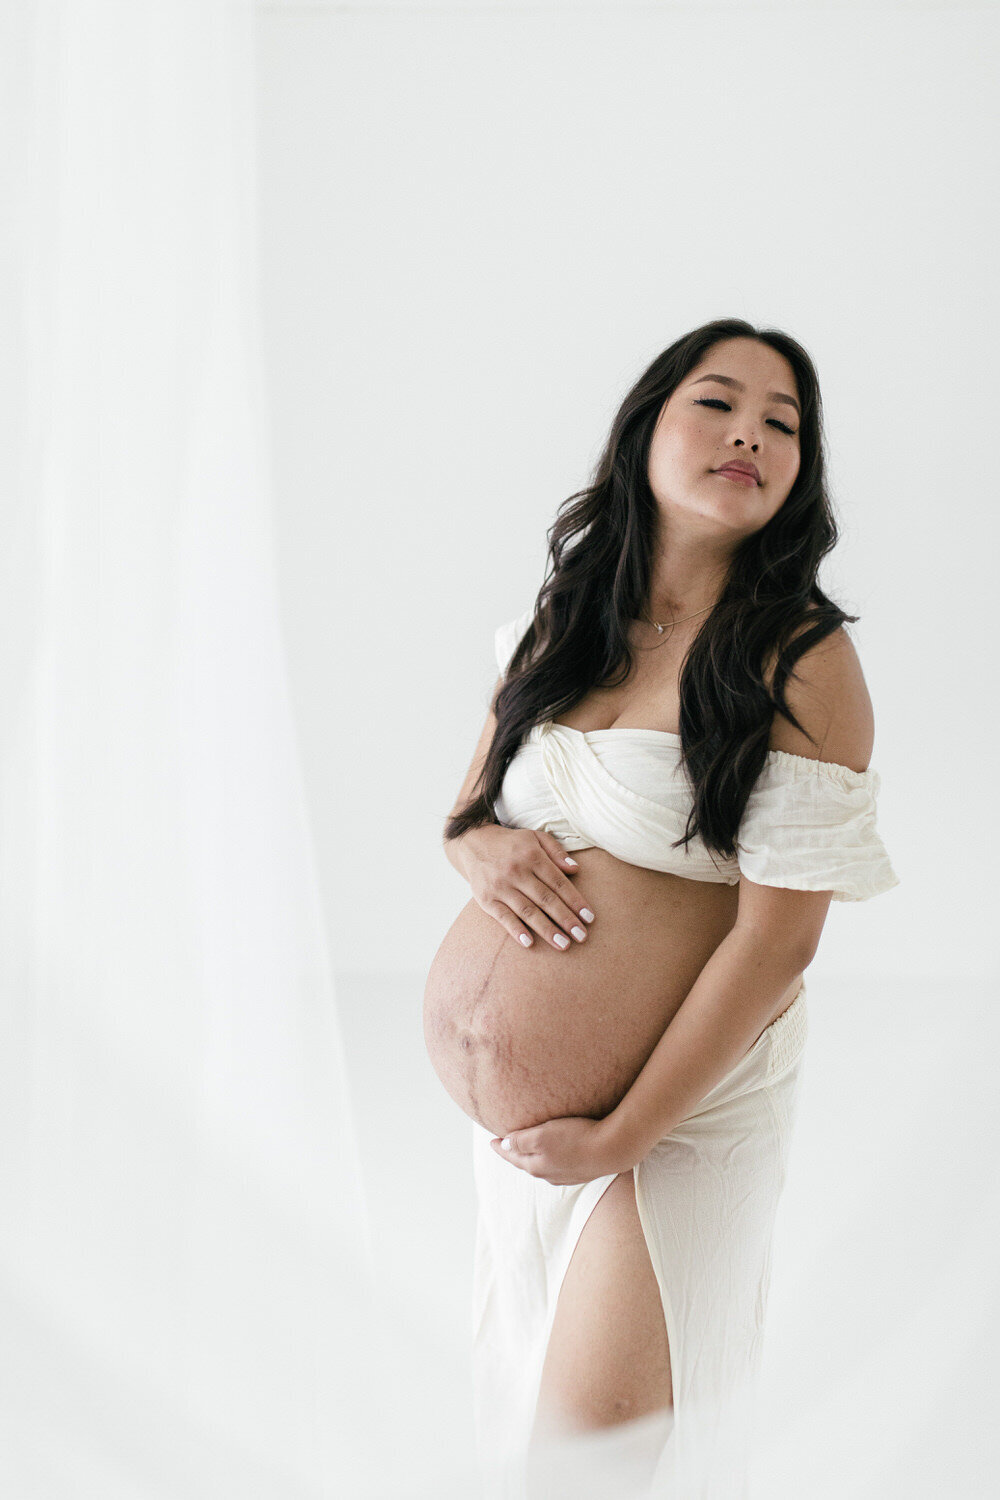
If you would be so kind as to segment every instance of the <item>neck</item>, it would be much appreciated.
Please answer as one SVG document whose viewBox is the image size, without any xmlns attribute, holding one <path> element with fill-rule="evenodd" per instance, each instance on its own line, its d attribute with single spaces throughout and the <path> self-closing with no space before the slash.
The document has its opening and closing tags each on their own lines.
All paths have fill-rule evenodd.
<svg viewBox="0 0 1000 1500">
<path fill-rule="evenodd" d="M 705 610 L 716 603 L 724 588 L 731 556 L 719 557 L 700 548 L 686 549 L 682 543 L 675 542 L 667 549 L 661 549 L 655 562 L 647 596 L 646 612 L 654 620 L 662 622 Z"/>
<path fill-rule="evenodd" d="M 717 581 L 714 585 L 706 583 L 702 588 L 692 587 L 684 591 L 674 590 L 670 592 L 655 587 L 651 588 L 645 612 L 651 620 L 663 623 L 672 620 L 678 620 L 696 613 L 705 615 L 714 606 L 721 594 L 723 585 Z"/>
</svg>

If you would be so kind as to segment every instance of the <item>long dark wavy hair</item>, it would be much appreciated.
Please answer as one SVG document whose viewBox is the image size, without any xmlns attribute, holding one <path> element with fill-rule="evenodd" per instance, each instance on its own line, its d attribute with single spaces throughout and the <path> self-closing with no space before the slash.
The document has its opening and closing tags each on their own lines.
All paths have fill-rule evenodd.
<svg viewBox="0 0 1000 1500">
<path fill-rule="evenodd" d="M 735 319 L 716 319 L 684 335 L 655 358 L 622 401 L 590 485 L 563 501 L 547 534 L 549 564 L 528 629 L 515 650 L 492 706 L 498 724 L 469 802 L 445 821 L 446 842 L 477 826 L 498 822 L 494 808 L 509 763 L 532 726 L 567 711 L 597 685 L 619 687 L 633 668 L 627 624 L 647 612 L 657 527 L 657 504 L 647 477 L 652 436 L 663 404 L 717 341 L 742 336 L 768 344 L 787 359 L 796 377 L 800 403 L 800 467 L 792 489 L 775 516 L 734 550 L 723 591 L 689 647 L 679 677 L 681 757 L 693 795 L 685 832 L 673 848 L 700 836 L 708 850 L 729 861 L 736 856 L 736 835 L 750 792 L 764 766 L 775 711 L 806 733 L 785 700 L 785 684 L 801 654 L 855 616 L 844 613 L 817 585 L 818 564 L 837 542 L 838 533 L 827 490 L 821 400 L 816 369 L 803 347 L 786 333 Z"/>
</svg>

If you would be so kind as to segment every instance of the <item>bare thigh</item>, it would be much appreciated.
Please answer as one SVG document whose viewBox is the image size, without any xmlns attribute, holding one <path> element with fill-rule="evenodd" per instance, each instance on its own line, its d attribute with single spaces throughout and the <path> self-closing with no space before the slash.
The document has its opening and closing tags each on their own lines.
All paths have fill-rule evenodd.
<svg viewBox="0 0 1000 1500">
<path fill-rule="evenodd" d="M 672 1405 L 672 1383 L 668 1340 L 659 1290 L 637 1212 L 632 1171 L 620 1174 L 603 1193 L 582 1230 L 561 1287 L 541 1378 L 535 1432 L 543 1434 L 580 1431 L 626 1422 Z"/>
</svg>

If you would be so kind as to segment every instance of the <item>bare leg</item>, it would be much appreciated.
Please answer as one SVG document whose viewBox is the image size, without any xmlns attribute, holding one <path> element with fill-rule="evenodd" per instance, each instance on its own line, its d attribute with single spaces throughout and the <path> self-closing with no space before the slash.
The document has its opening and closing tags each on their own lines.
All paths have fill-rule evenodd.
<svg viewBox="0 0 1000 1500">
<path fill-rule="evenodd" d="M 592 1434 L 596 1440 L 577 1444 L 580 1455 L 611 1451 L 616 1438 L 608 1429 L 635 1423 L 620 1434 L 619 1447 L 644 1448 L 650 1474 L 669 1430 L 672 1413 L 672 1388 L 669 1346 L 660 1295 L 636 1207 L 632 1171 L 620 1174 L 605 1190 L 583 1228 L 561 1287 L 543 1369 L 532 1442 L 536 1455 L 542 1445 L 577 1435 Z"/>
</svg>

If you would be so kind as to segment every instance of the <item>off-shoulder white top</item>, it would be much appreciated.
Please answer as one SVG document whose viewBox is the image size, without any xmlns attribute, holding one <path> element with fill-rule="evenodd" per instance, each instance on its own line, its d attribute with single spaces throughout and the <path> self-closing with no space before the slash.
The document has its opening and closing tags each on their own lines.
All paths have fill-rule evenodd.
<svg viewBox="0 0 1000 1500">
<path fill-rule="evenodd" d="M 622 728 L 582 731 L 549 720 L 530 728 L 509 765 L 493 811 L 504 826 L 547 830 L 557 837 L 568 851 L 599 846 L 628 863 L 702 880 L 736 885 L 742 873 L 759 884 L 802 890 L 832 890 L 834 900 L 858 902 L 887 890 L 900 883 L 876 828 L 876 801 L 881 779 L 871 766 L 862 773 L 841 765 L 771 749 L 750 795 L 737 834 L 737 859 L 725 860 L 710 851 L 698 835 L 683 847 L 670 847 L 684 833 L 692 797 L 681 760 L 681 735 L 652 729 Z M 531 610 L 496 629 L 496 656 L 501 677 L 534 614 Z"/>
</svg>

